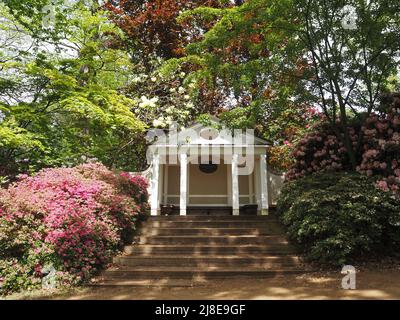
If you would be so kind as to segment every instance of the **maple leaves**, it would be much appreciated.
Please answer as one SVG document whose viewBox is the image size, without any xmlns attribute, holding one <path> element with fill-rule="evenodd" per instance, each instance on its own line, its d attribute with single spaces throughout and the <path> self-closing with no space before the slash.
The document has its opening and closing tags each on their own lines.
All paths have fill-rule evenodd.
<svg viewBox="0 0 400 320">
<path fill-rule="evenodd" d="M 166 59 L 179 57 L 183 56 L 185 52 L 184 48 L 188 41 L 193 30 L 189 28 L 185 28 L 185 24 L 181 24 L 177 22 L 177 18 L 182 11 L 193 9 L 200 6 L 216 7 L 220 6 L 219 1 L 213 0 L 190 0 L 186 1 L 176 0 L 141 0 L 137 1 L 121 0 L 119 1 L 110 1 L 104 6 L 111 12 L 111 16 L 114 21 L 128 36 L 135 47 L 139 46 L 142 51 L 141 58 L 148 58 L 151 56 L 157 56 Z"/>
</svg>

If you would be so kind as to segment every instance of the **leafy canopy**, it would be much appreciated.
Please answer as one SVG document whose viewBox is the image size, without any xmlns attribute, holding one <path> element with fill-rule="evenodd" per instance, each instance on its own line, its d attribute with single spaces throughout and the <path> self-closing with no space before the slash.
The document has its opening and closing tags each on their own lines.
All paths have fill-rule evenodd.
<svg viewBox="0 0 400 320">
<path fill-rule="evenodd" d="M 12 42 L 15 37 L 29 41 L 29 47 L 23 50 L 0 46 L 2 75 L 0 79 L 1 136 L 0 153 L 0 163 L 5 173 L 20 170 L 35 169 L 39 167 L 53 165 L 72 165 L 87 158 L 96 158 L 108 165 L 131 169 L 135 167 L 135 145 L 145 128 L 145 124 L 138 120 L 130 110 L 135 106 L 134 101 L 119 93 L 118 89 L 131 80 L 131 62 L 126 52 L 111 47 L 111 40 L 117 34 L 123 36 L 122 32 L 108 20 L 104 12 L 78 4 L 69 8 L 68 19 L 62 29 L 52 29 L 49 39 L 35 32 L 38 21 L 21 15 L 28 12 L 17 3 L 9 2 L 7 6 L 1 4 L 2 13 L 6 20 L 1 26 L 6 42 Z M 55 36 L 65 37 L 63 41 L 53 42 Z M 40 11 L 40 4 L 30 3 L 34 6 Z M 30 28 L 24 27 L 28 20 Z"/>
</svg>

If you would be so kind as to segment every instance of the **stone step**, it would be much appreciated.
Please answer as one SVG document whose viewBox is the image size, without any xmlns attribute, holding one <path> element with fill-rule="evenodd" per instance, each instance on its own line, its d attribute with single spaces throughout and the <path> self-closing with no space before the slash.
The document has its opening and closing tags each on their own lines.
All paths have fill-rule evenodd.
<svg viewBox="0 0 400 320">
<path fill-rule="evenodd" d="M 126 246 L 124 249 L 125 254 L 130 254 L 147 256 L 158 255 L 191 255 L 195 254 L 202 255 L 247 255 L 282 255 L 295 254 L 296 250 L 293 246 L 279 243 L 273 244 L 251 245 L 244 245 L 240 246 L 234 245 L 134 245 Z"/>
<path fill-rule="evenodd" d="M 195 281 L 214 279 L 219 279 L 246 278 L 250 277 L 256 279 L 274 277 L 281 275 L 296 274 L 304 273 L 306 271 L 301 268 L 280 268 L 276 269 L 244 268 L 228 268 L 204 267 L 197 269 L 190 267 L 169 268 L 165 267 L 159 268 L 152 268 L 148 267 L 144 268 L 121 268 L 117 269 L 109 269 L 103 272 L 100 278 L 104 281 L 113 282 L 128 280 L 154 280 L 159 279 L 164 281 L 172 279 L 181 279 L 179 280 L 189 279 Z"/>
<path fill-rule="evenodd" d="M 270 227 L 256 228 L 245 228 L 241 227 L 229 228 L 204 228 L 206 227 L 198 228 L 152 228 L 146 226 L 139 231 L 140 235 L 148 237 L 151 236 L 211 236 L 223 236 L 246 235 L 252 235 L 256 236 L 265 235 L 275 235 L 282 234 L 282 230 L 277 228 Z"/>
<path fill-rule="evenodd" d="M 218 221 L 233 221 L 231 222 L 240 221 L 278 221 L 276 216 L 272 215 L 264 216 L 256 215 L 252 216 L 250 215 L 248 216 L 218 215 L 207 216 L 203 215 L 188 215 L 184 216 L 176 215 L 171 215 L 169 216 L 150 216 L 146 221 L 203 221 L 207 222 Z"/>
<path fill-rule="evenodd" d="M 139 244 L 173 244 L 177 245 L 181 244 L 190 245 L 190 244 L 197 245 L 201 244 L 206 245 L 218 244 L 229 245 L 236 245 L 259 244 L 288 244 L 286 238 L 280 235 L 270 235 L 268 236 L 264 235 L 260 236 L 250 235 L 236 235 L 232 236 L 228 235 L 222 236 L 141 236 Z"/>
<path fill-rule="evenodd" d="M 87 285 L 93 287 L 103 287 L 107 288 L 112 287 L 190 287 L 197 286 L 206 285 L 207 282 L 203 281 L 198 281 L 196 282 L 191 279 L 142 279 L 144 280 L 136 279 L 108 279 L 99 277 L 93 282 Z"/>
<path fill-rule="evenodd" d="M 114 263 L 122 266 L 139 267 L 155 266 L 162 267 L 193 267 L 197 268 L 202 267 L 231 267 L 250 268 L 254 267 L 270 269 L 273 268 L 294 267 L 300 264 L 299 260 L 297 256 L 277 256 L 259 257 L 221 256 L 212 255 L 204 256 L 199 255 L 185 256 L 156 256 L 154 255 L 150 257 L 130 255 L 128 256 L 120 256 L 113 259 Z"/>
<path fill-rule="evenodd" d="M 113 266 L 101 274 L 93 285 L 103 287 L 114 286 L 118 287 L 125 286 L 189 287 L 204 284 L 211 280 L 224 279 L 251 278 L 256 279 L 283 276 L 290 274 L 300 274 L 307 272 L 300 260 L 296 255 L 296 249 L 286 241 L 283 229 L 274 215 L 266 216 L 221 216 L 190 215 L 186 216 L 157 216 L 148 218 L 142 225 L 135 240 L 140 243 L 124 247 L 124 254 L 113 259 Z"/>
<path fill-rule="evenodd" d="M 227 221 L 220 221 L 216 220 L 212 221 L 196 221 L 176 220 L 170 221 L 152 220 L 148 220 L 143 224 L 143 228 L 199 228 L 203 227 L 212 228 L 233 228 L 237 227 L 242 228 L 256 228 L 263 227 L 282 228 L 278 222 L 274 221 Z"/>
</svg>

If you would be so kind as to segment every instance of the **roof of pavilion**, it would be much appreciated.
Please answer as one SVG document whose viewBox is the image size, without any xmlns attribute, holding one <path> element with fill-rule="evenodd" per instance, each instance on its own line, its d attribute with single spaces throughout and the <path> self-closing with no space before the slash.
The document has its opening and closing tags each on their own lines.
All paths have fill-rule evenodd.
<svg viewBox="0 0 400 320">
<path fill-rule="evenodd" d="M 192 145 L 210 145 L 214 146 L 233 145 L 240 145 L 269 146 L 269 144 L 266 140 L 256 137 L 253 130 L 239 130 L 233 131 L 221 125 L 218 118 L 210 116 L 211 125 L 207 126 L 203 124 L 196 122 L 187 128 L 180 131 L 175 130 L 171 130 L 165 134 L 165 131 L 160 130 L 154 135 L 158 137 L 152 144 L 153 147 L 161 146 Z M 220 130 L 216 128 L 220 126 Z"/>
</svg>

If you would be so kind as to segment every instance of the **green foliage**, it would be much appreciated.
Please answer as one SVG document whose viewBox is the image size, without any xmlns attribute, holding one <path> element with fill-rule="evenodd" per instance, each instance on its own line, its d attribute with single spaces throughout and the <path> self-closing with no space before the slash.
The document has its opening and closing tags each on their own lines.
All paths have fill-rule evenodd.
<svg viewBox="0 0 400 320">
<path fill-rule="evenodd" d="M 266 107 L 265 101 L 278 100 L 278 96 L 265 98 L 265 89 L 274 90 L 276 94 L 283 95 L 290 91 L 289 83 L 284 84 L 270 72 L 275 68 L 282 65 L 284 61 L 276 59 L 276 56 L 272 56 L 270 51 L 276 46 L 281 45 L 285 39 L 279 32 L 271 32 L 273 14 L 279 12 L 282 16 L 289 10 L 285 8 L 286 0 L 283 4 L 277 1 L 270 2 L 257 0 L 245 2 L 243 5 L 225 9 L 206 8 L 202 7 L 183 13 L 179 19 L 186 19 L 189 17 L 208 20 L 211 16 L 218 19 L 200 41 L 189 44 L 186 49 L 187 57 L 197 56 L 200 62 L 193 73 L 197 75 L 199 79 L 212 79 L 212 81 L 207 80 L 210 86 L 215 86 L 225 91 L 226 96 L 233 94 L 238 101 L 238 105 L 245 106 L 252 102 L 262 103 Z M 181 59 L 182 63 L 187 63 L 186 57 Z M 191 63 L 196 64 L 196 60 L 192 58 Z"/>
<path fill-rule="evenodd" d="M 199 87 L 199 104 L 195 104 L 195 108 L 201 113 L 209 112 L 218 115 L 224 124 L 230 128 L 254 128 L 257 135 L 282 147 L 269 159 L 274 159 L 270 164 L 279 169 L 286 170 L 290 164 L 288 145 L 282 146 L 287 142 L 295 142 L 307 128 L 307 126 L 316 120 L 310 112 L 312 99 L 299 81 L 299 76 L 303 75 L 305 67 L 300 60 L 288 60 L 289 54 L 283 50 L 295 50 L 288 36 L 289 32 L 284 29 L 291 25 L 288 18 L 293 10 L 290 1 L 273 1 L 257 0 L 226 8 L 201 7 L 183 12 L 177 20 L 183 23 L 192 23 L 196 26 L 208 25 L 202 37 L 196 38 L 187 46 L 183 58 L 166 60 L 161 70 L 166 74 L 185 68 L 189 70 L 187 77 Z"/>
<path fill-rule="evenodd" d="M 219 130 L 220 128 L 221 130 L 221 124 L 215 121 L 210 114 L 200 114 L 196 119 L 196 121 L 206 127 L 212 127 Z"/>
<path fill-rule="evenodd" d="M 197 82 L 214 92 L 212 102 L 215 108 L 223 106 L 232 111 L 225 117 L 232 125 L 247 126 L 252 124 L 264 138 L 275 141 L 280 145 L 285 139 L 294 142 L 299 136 L 306 121 L 299 116 L 308 108 L 319 106 L 346 147 L 354 171 L 356 164 L 355 156 L 362 145 L 353 146 L 349 136 L 348 123 L 351 116 L 356 115 L 362 123 L 369 114 L 379 107 L 379 95 L 393 84 L 393 76 L 398 73 L 400 48 L 399 36 L 399 3 L 391 1 L 368 1 L 356 0 L 346 1 L 290 0 L 254 0 L 245 2 L 241 5 L 220 9 L 201 7 L 182 13 L 180 20 L 210 21 L 215 18 L 213 25 L 202 37 L 196 38 L 186 48 L 186 57 L 179 59 L 183 65 L 192 64 L 191 76 L 197 78 Z M 352 5 L 358 18 L 354 30 L 346 28 L 342 24 L 347 20 L 344 5 Z M 286 129 L 301 131 L 295 135 L 286 133 Z M 232 108 L 250 109 L 237 111 Z M 245 120 L 250 114 L 249 123 Z"/>
<path fill-rule="evenodd" d="M 6 5 L 0 4 L 0 10 L 5 19 L 0 25 L 0 32 L 5 38 L 5 43 L 12 43 L 11 48 L 0 46 L 0 58 L 2 73 L 0 77 L 0 173 L 4 175 L 35 170 L 47 166 L 73 165 L 94 157 L 109 166 L 130 170 L 141 169 L 142 161 L 139 155 L 143 148 L 145 124 L 131 112 L 136 106 L 135 101 L 120 93 L 119 89 L 132 79 L 132 65 L 126 52 L 113 48 L 112 42 L 115 37 L 123 38 L 122 32 L 113 24 L 109 22 L 103 11 L 95 10 L 80 3 L 64 8 L 62 4 L 55 3 L 55 9 L 63 12 L 55 21 L 63 21 L 63 27 L 44 30 L 39 25 L 43 15 L 24 16 L 30 12 L 29 6 L 19 2 L 7 1 Z M 45 2 L 38 1 L 30 3 L 34 12 L 40 13 Z M 15 38 L 21 43 L 26 42 L 29 46 L 19 45 Z"/>
<path fill-rule="evenodd" d="M 233 129 L 238 128 L 244 129 L 249 128 L 254 128 L 256 125 L 256 114 L 254 114 L 254 108 L 248 107 L 239 107 L 225 112 L 220 115 L 221 120 L 229 127 Z"/>
<path fill-rule="evenodd" d="M 287 232 L 291 240 L 300 246 L 308 259 L 324 264 L 339 265 L 353 262 L 360 258 L 366 258 L 388 254 L 396 254 L 400 246 L 400 202 L 390 195 L 377 189 L 371 179 L 357 174 L 343 173 L 326 173 L 324 174 L 315 174 L 286 184 L 283 189 L 278 204 L 278 215 L 287 228 Z"/>
</svg>

